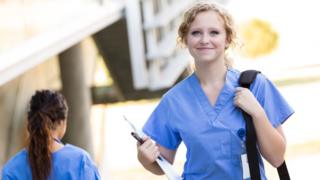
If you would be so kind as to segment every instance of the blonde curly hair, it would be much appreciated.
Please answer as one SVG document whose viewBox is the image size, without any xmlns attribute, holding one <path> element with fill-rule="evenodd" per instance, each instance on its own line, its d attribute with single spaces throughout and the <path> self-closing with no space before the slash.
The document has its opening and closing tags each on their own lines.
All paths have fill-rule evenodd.
<svg viewBox="0 0 320 180">
<path fill-rule="evenodd" d="M 235 41 L 236 37 L 236 31 L 234 25 L 234 21 L 231 15 L 223 8 L 216 4 L 207 2 L 198 2 L 184 13 L 183 19 L 178 29 L 178 38 L 177 40 L 179 44 L 181 44 L 186 45 L 187 41 L 186 40 L 188 32 L 190 28 L 191 24 L 199 13 L 208 11 L 212 11 L 216 12 L 220 16 L 224 23 L 226 34 L 226 40 L 228 45 L 226 48 L 226 50 L 231 46 L 235 47 L 236 43 Z M 231 67 L 231 62 L 232 60 L 228 58 L 226 58 L 226 64 Z"/>
</svg>

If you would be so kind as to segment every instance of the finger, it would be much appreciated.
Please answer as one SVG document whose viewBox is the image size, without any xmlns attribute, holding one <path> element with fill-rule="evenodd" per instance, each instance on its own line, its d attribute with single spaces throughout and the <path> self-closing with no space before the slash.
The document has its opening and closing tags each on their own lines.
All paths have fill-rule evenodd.
<svg viewBox="0 0 320 180">
<path fill-rule="evenodd" d="M 234 100 L 233 102 L 235 106 L 238 106 L 238 104 L 237 100 Z"/>
<path fill-rule="evenodd" d="M 144 144 L 144 142 L 145 142 L 149 139 L 151 138 L 148 136 L 142 136 L 141 139 L 143 140 L 143 143 L 138 142 L 136 143 L 138 147 L 139 147 Z"/>
<path fill-rule="evenodd" d="M 156 159 L 160 154 L 159 148 L 157 145 L 153 150 L 152 155 L 153 153 L 153 158 Z"/>
<path fill-rule="evenodd" d="M 158 146 L 152 141 L 150 141 L 151 143 L 150 144 L 148 143 L 145 147 L 147 151 L 149 151 L 153 152 L 157 150 Z"/>
<path fill-rule="evenodd" d="M 157 154 L 155 153 L 160 152 L 159 149 L 159 148 L 160 147 L 156 146 L 152 148 L 154 154 Z"/>
<path fill-rule="evenodd" d="M 234 97 L 234 102 L 238 102 L 240 98 L 238 95 Z"/>
<path fill-rule="evenodd" d="M 156 153 L 155 151 L 154 158 L 155 159 L 156 159 L 160 156 L 160 152 L 158 150 Z"/>
<path fill-rule="evenodd" d="M 233 103 L 234 101 L 234 105 L 239 107 L 240 105 L 240 98 L 239 97 L 235 97 Z"/>
<path fill-rule="evenodd" d="M 236 96 L 240 96 L 238 95 L 242 94 L 243 90 L 242 89 L 240 90 L 236 90 L 235 95 Z"/>
<path fill-rule="evenodd" d="M 147 150 L 147 151 L 149 155 L 150 161 L 155 161 L 158 156 L 159 156 L 160 152 L 157 146 L 156 146 L 154 147 L 153 147 Z"/>
<path fill-rule="evenodd" d="M 145 136 L 140 137 L 145 141 L 152 138 L 148 137 L 150 136 L 143 135 Z"/>
<path fill-rule="evenodd" d="M 160 151 L 159 150 L 159 148 L 157 144 L 154 143 L 149 147 L 151 151 L 152 150 L 154 152 Z"/>
<path fill-rule="evenodd" d="M 236 87 L 236 91 L 238 92 L 243 90 L 244 89 L 246 88 L 240 87 Z"/>
<path fill-rule="evenodd" d="M 154 144 L 151 139 L 147 139 L 141 146 L 143 148 L 147 149 L 151 146 L 153 145 L 151 144 Z"/>
</svg>

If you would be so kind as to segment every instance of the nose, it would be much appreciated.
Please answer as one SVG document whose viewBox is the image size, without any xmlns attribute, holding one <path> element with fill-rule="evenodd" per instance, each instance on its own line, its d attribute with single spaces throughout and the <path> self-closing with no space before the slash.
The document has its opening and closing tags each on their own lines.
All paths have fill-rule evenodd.
<svg viewBox="0 0 320 180">
<path fill-rule="evenodd" d="M 209 35 L 206 33 L 204 33 L 201 37 L 200 42 L 201 44 L 205 44 L 209 43 Z"/>
</svg>

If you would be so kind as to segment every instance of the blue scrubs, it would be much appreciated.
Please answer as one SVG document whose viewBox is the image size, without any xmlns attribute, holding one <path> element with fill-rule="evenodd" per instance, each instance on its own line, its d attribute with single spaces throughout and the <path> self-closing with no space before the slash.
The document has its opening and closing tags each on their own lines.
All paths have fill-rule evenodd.
<svg viewBox="0 0 320 180">
<path fill-rule="evenodd" d="M 88 153 L 81 149 L 73 145 L 67 144 L 62 148 L 52 154 L 53 168 L 51 174 L 51 179 L 68 180 L 95 180 L 100 179 L 99 173 L 96 167 L 90 157 Z M 24 149 L 17 154 L 9 160 L 3 169 L 2 176 L 2 180 L 16 180 L 21 179 L 28 180 L 32 180 L 32 176 L 30 167 L 28 162 L 28 158 L 27 151 Z"/>
<path fill-rule="evenodd" d="M 241 73 L 234 69 L 228 69 L 224 86 L 221 91 L 214 106 L 211 105 L 201 86 L 197 76 L 193 74 L 170 89 L 163 97 L 160 103 L 153 112 L 144 126 L 143 131 L 160 145 L 172 150 L 176 150 L 181 142 L 183 141 L 187 149 L 186 161 L 184 167 L 183 178 L 188 180 L 193 179 L 197 180 L 201 179 L 218 179 L 241 180 L 243 176 L 242 173 L 241 154 L 245 152 L 245 138 L 241 136 L 241 132 L 245 129 L 245 122 L 240 109 L 233 104 L 233 99 L 235 95 L 235 90 L 239 85 L 238 80 Z M 273 127 L 278 127 L 294 112 L 273 84 L 264 75 L 259 74 L 251 86 L 251 90 L 264 109 Z M 261 178 L 266 180 L 263 164 L 260 156 L 260 162 Z"/>
</svg>

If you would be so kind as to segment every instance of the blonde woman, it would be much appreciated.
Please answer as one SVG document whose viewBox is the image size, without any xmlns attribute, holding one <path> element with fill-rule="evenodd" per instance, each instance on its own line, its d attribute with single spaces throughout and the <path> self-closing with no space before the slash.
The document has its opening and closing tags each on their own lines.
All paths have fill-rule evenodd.
<svg viewBox="0 0 320 180">
<path fill-rule="evenodd" d="M 281 126 L 294 112 L 273 84 L 264 75 L 259 74 L 251 86 L 251 91 L 240 87 L 238 81 L 240 72 L 232 68 L 226 56 L 226 50 L 234 44 L 235 33 L 231 16 L 224 10 L 214 4 L 206 3 L 197 3 L 186 12 L 178 32 L 181 42 L 185 44 L 194 59 L 195 67 L 195 72 L 168 91 L 162 98 L 160 102 L 144 126 L 143 131 L 149 136 L 144 139 L 144 144 L 138 144 L 138 159 L 145 168 L 155 174 L 160 175 L 164 173 L 154 161 L 160 154 L 173 164 L 177 149 L 182 142 L 186 145 L 187 151 L 182 177 L 187 180 L 192 179 L 226 179 L 230 180 L 249 179 L 243 175 L 241 156 L 246 153 L 244 132 L 245 126 L 245 121 L 242 115 L 241 109 L 252 116 L 257 135 L 257 142 L 260 153 L 269 163 L 276 167 L 280 166 L 283 161 L 286 147 L 286 140 Z M 266 179 L 263 164 L 260 157 L 260 162 L 261 179 Z"/>
</svg>

